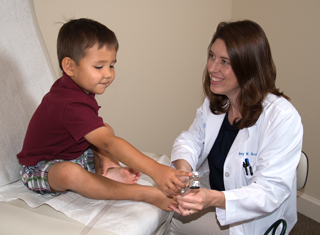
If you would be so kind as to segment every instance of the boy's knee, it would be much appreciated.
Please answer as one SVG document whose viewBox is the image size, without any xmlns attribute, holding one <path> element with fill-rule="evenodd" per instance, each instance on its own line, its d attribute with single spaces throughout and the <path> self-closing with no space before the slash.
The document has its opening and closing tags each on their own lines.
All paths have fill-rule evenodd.
<svg viewBox="0 0 320 235">
<path fill-rule="evenodd" d="M 112 127 L 106 123 L 103 124 L 109 129 L 109 130 L 114 136 L 115 134 L 115 133 Z"/>
<path fill-rule="evenodd" d="M 85 170 L 79 165 L 75 163 L 71 162 L 60 162 L 62 163 L 57 163 L 55 164 L 49 169 L 48 174 L 48 181 L 50 185 L 53 189 L 59 190 L 57 191 L 72 189 L 72 186 L 79 180 L 81 175 Z"/>
</svg>

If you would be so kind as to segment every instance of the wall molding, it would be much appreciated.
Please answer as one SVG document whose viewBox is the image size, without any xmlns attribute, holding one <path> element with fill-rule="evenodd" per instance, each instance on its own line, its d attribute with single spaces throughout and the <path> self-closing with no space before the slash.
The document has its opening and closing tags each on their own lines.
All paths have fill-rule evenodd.
<svg viewBox="0 0 320 235">
<path fill-rule="evenodd" d="M 320 223 L 320 201 L 314 198 L 299 191 L 297 191 L 297 208 L 298 212 Z"/>
</svg>

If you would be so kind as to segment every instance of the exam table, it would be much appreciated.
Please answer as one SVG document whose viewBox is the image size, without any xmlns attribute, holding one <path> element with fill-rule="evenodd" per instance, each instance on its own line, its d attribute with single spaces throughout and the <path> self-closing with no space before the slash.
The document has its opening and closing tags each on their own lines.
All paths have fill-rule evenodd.
<svg viewBox="0 0 320 235">
<path fill-rule="evenodd" d="M 48 195 L 38 195 L 27 189 L 19 179 L 19 181 L 0 187 L 0 234 L 19 234 L 21 231 L 24 234 L 39 234 L 45 232 L 46 235 L 55 234 L 62 234 L 74 235 L 72 234 L 87 235 L 103 234 L 132 235 L 157 235 L 164 234 L 169 225 L 172 213 L 165 212 L 154 206 L 143 202 L 135 202 L 127 200 L 97 200 L 85 198 L 78 194 L 71 192 L 55 197 Z M 151 153 L 145 153 L 145 154 L 161 163 L 166 164 L 170 161 L 166 155 L 159 155 Z M 149 176 L 142 175 L 138 183 L 152 186 L 153 182 Z"/>
<path fill-rule="evenodd" d="M 32 0 L 0 0 L 0 26 L 1 30 L 0 43 L 0 72 L 1 80 L 0 93 L 1 97 L 0 128 L 1 159 L 0 170 L 0 234 L 66 234 L 70 235 L 77 234 L 85 235 L 106 234 L 155 235 L 164 234 L 169 224 L 172 213 L 165 212 L 154 206 L 143 202 L 136 202 L 125 200 L 96 200 L 85 198 L 78 194 L 71 192 L 55 197 L 48 195 L 39 195 L 27 189 L 20 179 L 20 173 L 21 167 L 17 161 L 16 154 L 21 151 L 22 145 L 29 120 L 44 95 L 48 92 L 56 77 L 36 20 Z M 163 164 L 169 165 L 169 156 L 150 153 L 145 154 Z M 153 179 L 143 174 L 137 183 L 145 185 L 154 185 Z"/>
</svg>

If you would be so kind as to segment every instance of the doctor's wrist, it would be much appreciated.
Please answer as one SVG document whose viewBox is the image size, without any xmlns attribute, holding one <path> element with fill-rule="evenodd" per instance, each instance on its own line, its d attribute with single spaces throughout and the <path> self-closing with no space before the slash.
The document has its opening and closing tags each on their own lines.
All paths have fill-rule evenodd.
<svg viewBox="0 0 320 235">
<path fill-rule="evenodd" d="M 217 207 L 223 209 L 227 208 L 226 207 L 226 201 L 224 193 L 221 191 L 214 190 L 210 190 L 211 192 L 210 191 L 210 196 L 211 206 Z"/>
<path fill-rule="evenodd" d="M 178 159 L 180 160 L 177 160 L 173 162 L 172 163 L 177 170 L 186 171 L 186 172 L 190 172 L 192 171 L 192 167 L 191 166 L 187 161 L 183 159 Z"/>
</svg>

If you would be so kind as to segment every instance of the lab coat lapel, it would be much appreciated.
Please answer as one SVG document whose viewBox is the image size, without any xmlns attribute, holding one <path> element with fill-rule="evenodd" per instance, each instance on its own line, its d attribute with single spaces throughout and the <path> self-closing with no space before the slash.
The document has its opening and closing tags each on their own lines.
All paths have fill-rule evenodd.
<svg viewBox="0 0 320 235">
<path fill-rule="evenodd" d="M 249 138 L 250 135 L 249 130 L 248 128 L 243 128 L 245 129 L 241 129 L 238 133 L 229 151 L 228 155 L 230 155 L 246 142 Z"/>
<path fill-rule="evenodd" d="M 211 112 L 208 113 L 208 114 L 206 126 L 206 130 L 205 143 L 206 143 L 204 151 L 205 151 L 205 155 L 206 157 L 209 153 L 217 137 L 221 127 L 223 121 L 225 116 L 225 114 L 217 115 L 215 115 Z"/>
</svg>

